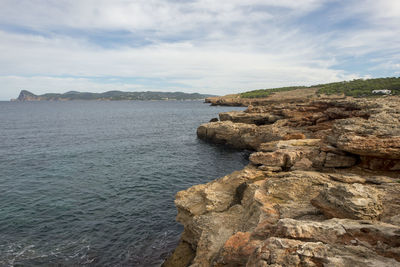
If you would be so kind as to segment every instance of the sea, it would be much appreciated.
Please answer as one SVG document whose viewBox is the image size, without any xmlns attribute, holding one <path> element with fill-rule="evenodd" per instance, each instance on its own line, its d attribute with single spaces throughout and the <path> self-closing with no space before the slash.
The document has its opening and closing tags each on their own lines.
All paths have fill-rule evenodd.
<svg viewBox="0 0 400 267">
<path fill-rule="evenodd" d="M 44 102 L 0 102 L 0 266 L 159 266 L 177 244 L 183 227 L 175 221 L 176 211 L 174 204 L 174 195 L 179 191 L 194 185 L 208 182 L 243 168 L 248 162 L 248 152 L 210 144 L 198 139 L 196 135 L 197 127 L 215 117 L 221 112 L 244 109 L 231 107 L 213 107 L 200 101 L 84 101 Z"/>
</svg>

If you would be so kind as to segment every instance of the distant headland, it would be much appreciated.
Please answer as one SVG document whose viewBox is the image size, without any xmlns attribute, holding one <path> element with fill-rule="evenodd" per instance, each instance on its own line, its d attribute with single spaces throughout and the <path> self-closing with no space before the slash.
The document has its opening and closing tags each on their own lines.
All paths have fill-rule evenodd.
<svg viewBox="0 0 400 267">
<path fill-rule="evenodd" d="M 39 95 L 34 94 L 26 90 L 22 90 L 19 95 L 17 99 L 13 99 L 10 101 L 59 101 L 82 100 L 195 100 L 204 99 L 213 95 L 194 93 L 172 92 L 156 92 L 154 91 L 138 92 L 108 91 L 103 93 L 94 93 L 84 92 L 70 91 L 62 94 L 56 93 L 50 93 Z"/>
</svg>

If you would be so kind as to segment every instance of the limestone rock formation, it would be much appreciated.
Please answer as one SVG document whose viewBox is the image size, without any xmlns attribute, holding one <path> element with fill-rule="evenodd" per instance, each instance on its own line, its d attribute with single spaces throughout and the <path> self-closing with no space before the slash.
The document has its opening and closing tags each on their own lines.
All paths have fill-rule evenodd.
<svg viewBox="0 0 400 267">
<path fill-rule="evenodd" d="M 219 117 L 221 121 L 231 121 L 237 123 L 244 123 L 260 125 L 271 124 L 282 118 L 282 116 L 265 113 L 251 113 L 245 112 L 233 111 L 231 112 L 227 112 L 221 113 L 220 112 Z"/>
<path fill-rule="evenodd" d="M 225 144 L 238 148 L 256 149 L 260 144 L 272 140 L 280 140 L 287 133 L 284 126 L 280 127 L 280 125 L 269 125 L 257 126 L 252 124 L 242 123 L 234 123 L 230 121 L 222 121 L 218 122 L 211 122 L 201 125 L 197 130 L 197 134 L 199 138 L 211 141 L 212 143 Z"/>
<path fill-rule="evenodd" d="M 253 150 L 249 158 L 250 164 L 245 168 L 204 185 L 197 185 L 177 193 L 175 203 L 178 210 L 177 220 L 185 226 L 180 244 L 163 266 L 219 266 L 372 266 L 400 266 L 400 100 L 397 96 L 373 100 L 357 99 L 299 99 L 287 102 L 275 100 L 267 104 L 253 101 L 247 110 L 242 112 L 229 112 L 220 114 L 220 121 L 202 124 L 197 131 L 198 137 L 208 141 Z"/>
<path fill-rule="evenodd" d="M 266 173 L 250 165 L 245 169 L 204 185 L 195 186 L 178 193 L 176 203 L 178 210 L 178 220 L 186 227 L 181 239 L 190 244 L 195 254 L 190 266 L 263 266 L 267 264 L 281 264 L 279 266 L 302 266 L 307 263 L 329 263 L 333 266 L 346 266 L 352 262 L 369 266 L 376 264 L 398 264 L 400 249 L 400 223 L 392 213 L 384 211 L 384 207 L 389 207 L 392 212 L 400 209 L 400 202 L 393 203 L 393 195 L 389 198 L 385 197 L 385 188 L 394 187 L 400 192 L 400 184 L 393 179 L 382 180 L 380 185 L 370 183 L 374 178 L 364 180 L 356 175 L 327 174 L 313 171 L 297 171 L 273 173 Z M 321 197 L 321 192 L 325 196 L 334 189 L 338 191 L 330 197 L 330 202 L 325 206 L 315 205 L 314 201 Z M 333 213 L 343 219 L 330 219 Z M 378 222 L 378 218 L 389 223 Z M 340 191 L 348 192 L 341 196 Z M 268 257 L 260 256 L 265 252 Z M 314 253 L 322 253 L 319 257 Z"/>
</svg>

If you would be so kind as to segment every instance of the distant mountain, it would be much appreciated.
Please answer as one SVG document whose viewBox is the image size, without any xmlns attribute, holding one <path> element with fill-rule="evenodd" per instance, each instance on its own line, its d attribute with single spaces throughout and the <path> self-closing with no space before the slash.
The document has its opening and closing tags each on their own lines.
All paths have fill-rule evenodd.
<svg viewBox="0 0 400 267">
<path fill-rule="evenodd" d="M 75 91 L 70 91 L 63 94 L 53 93 L 49 93 L 41 95 L 36 95 L 26 90 L 22 90 L 18 97 L 15 101 L 58 101 L 81 100 L 191 100 L 204 99 L 213 95 L 194 93 L 172 92 L 156 92 L 152 91 L 140 92 L 133 92 L 111 91 L 100 93 L 79 92 Z"/>
</svg>

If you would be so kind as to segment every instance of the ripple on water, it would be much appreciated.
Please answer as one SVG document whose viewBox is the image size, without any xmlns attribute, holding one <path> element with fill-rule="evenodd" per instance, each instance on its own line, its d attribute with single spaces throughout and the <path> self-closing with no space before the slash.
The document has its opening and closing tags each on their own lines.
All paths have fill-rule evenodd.
<svg viewBox="0 0 400 267">
<path fill-rule="evenodd" d="M 196 127 L 216 116 L 218 112 L 227 111 L 235 108 L 210 107 L 200 102 L 182 102 L 178 101 L 158 102 L 123 101 L 119 102 L 40 102 L 36 103 L 0 102 L 0 171 L 0 266 L 15 265 L 37 266 L 58 265 L 158 266 L 169 252 L 176 246 L 182 227 L 175 222 L 176 211 L 173 202 L 176 192 L 195 184 L 204 183 L 243 167 L 247 162 L 246 153 L 207 144 L 196 139 Z"/>
</svg>

